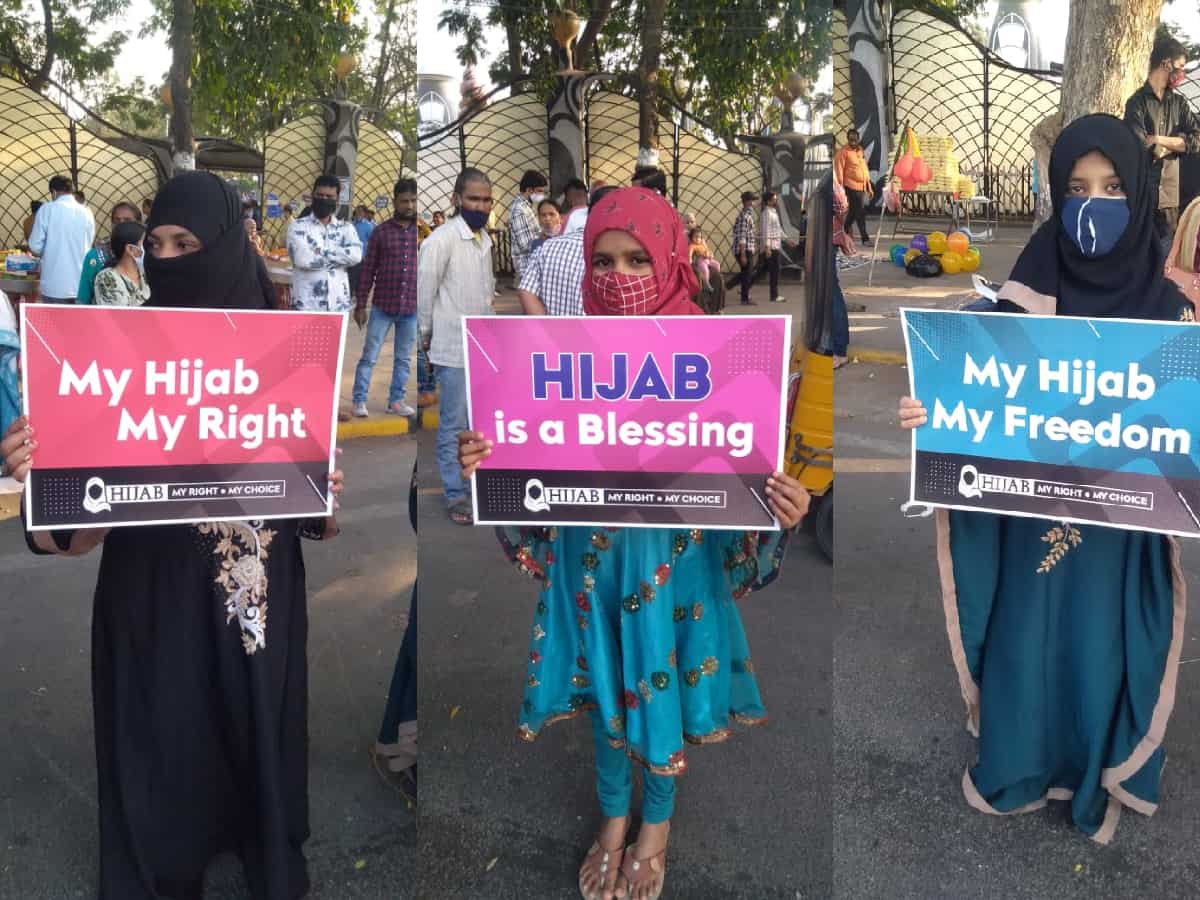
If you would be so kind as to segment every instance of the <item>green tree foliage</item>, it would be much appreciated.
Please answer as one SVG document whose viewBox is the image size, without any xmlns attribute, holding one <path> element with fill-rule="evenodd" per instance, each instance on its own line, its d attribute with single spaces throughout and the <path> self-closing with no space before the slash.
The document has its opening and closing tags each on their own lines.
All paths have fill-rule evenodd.
<svg viewBox="0 0 1200 900">
<path fill-rule="evenodd" d="M 659 93 L 686 107 L 691 115 L 709 125 L 718 137 L 731 146 L 739 133 L 754 133 L 779 122 L 782 107 L 772 98 L 789 74 L 798 71 L 811 83 L 830 58 L 831 7 L 820 0 L 691 0 L 668 3 L 659 71 Z M 456 6 L 443 12 L 438 26 L 460 40 L 456 55 L 462 65 L 476 65 L 489 51 L 483 37 L 485 23 L 504 30 L 506 45 L 488 71 L 493 83 L 508 83 L 518 78 L 534 78 L 531 88 L 546 96 L 554 87 L 554 73 L 566 62 L 551 32 L 550 17 L 560 6 L 552 0 L 528 3 L 496 2 L 482 18 L 475 0 L 456 0 Z M 643 0 L 619 3 L 608 0 L 568 0 L 563 7 L 574 9 L 582 24 L 575 62 L 578 67 L 621 74 L 626 88 L 633 91 L 642 45 Z"/>
<path fill-rule="evenodd" d="M 158 95 L 158 89 L 148 85 L 139 77 L 128 85 L 121 85 L 113 74 L 109 73 L 100 83 L 88 92 L 90 106 L 102 120 L 125 132 L 145 137 L 167 139 L 167 112 Z M 89 128 L 101 134 L 110 132 L 103 123 L 89 119 L 85 120 Z"/>
<path fill-rule="evenodd" d="M 1189 61 L 1200 60 L 1200 44 L 1191 41 L 1192 36 L 1177 25 L 1160 21 L 1157 27 L 1155 39 L 1163 37 L 1171 37 L 1179 41 L 1184 47 Z"/>
<path fill-rule="evenodd" d="M 85 0 L 69 3 L 64 0 L 40 0 L 35 4 L 17 0 L 0 0 L 0 74 L 16 79 L 36 91 L 44 93 L 51 78 L 69 90 L 78 90 L 109 70 L 128 36 L 119 30 L 101 42 L 92 37 L 96 27 L 111 22 L 125 7 L 116 0 Z"/>
<path fill-rule="evenodd" d="M 287 0 L 281 3 L 264 0 L 197 0 L 195 7 L 195 55 L 192 80 L 194 129 L 197 136 L 216 136 L 256 145 L 265 134 L 283 124 L 299 100 L 331 96 L 336 86 L 335 66 L 341 52 L 361 53 L 367 37 L 366 30 L 353 21 L 354 0 Z M 167 35 L 170 23 L 170 0 L 155 0 L 157 13 L 147 30 Z"/>
<path fill-rule="evenodd" d="M 416 130 L 416 49 L 415 38 L 417 5 L 415 0 L 375 0 L 376 26 L 372 29 L 361 65 L 349 80 L 349 97 L 367 108 L 366 118 L 384 130 L 401 135 L 407 148 L 415 148 Z"/>
</svg>

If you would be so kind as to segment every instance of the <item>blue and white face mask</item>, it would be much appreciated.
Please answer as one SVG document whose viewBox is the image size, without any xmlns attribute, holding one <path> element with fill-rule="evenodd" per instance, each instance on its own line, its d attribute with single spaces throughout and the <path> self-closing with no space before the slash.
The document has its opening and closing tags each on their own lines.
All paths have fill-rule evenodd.
<svg viewBox="0 0 1200 900">
<path fill-rule="evenodd" d="M 1126 198 L 1108 197 L 1069 197 L 1065 202 L 1061 216 L 1062 224 L 1067 235 L 1079 248 L 1082 253 L 1089 258 L 1105 256 L 1115 247 L 1129 224 L 1131 214 Z"/>
</svg>

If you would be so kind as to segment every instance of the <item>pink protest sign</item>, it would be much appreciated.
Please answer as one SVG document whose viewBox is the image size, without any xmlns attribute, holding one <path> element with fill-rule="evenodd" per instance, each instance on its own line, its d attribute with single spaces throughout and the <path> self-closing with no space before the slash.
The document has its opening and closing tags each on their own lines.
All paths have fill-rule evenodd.
<svg viewBox="0 0 1200 900">
<path fill-rule="evenodd" d="M 574 317 L 470 317 L 463 321 L 470 424 L 494 442 L 493 453 L 474 476 L 475 516 L 478 524 L 539 524 L 747 529 L 778 528 L 765 502 L 765 478 L 782 467 L 790 316 L 572 318 Z"/>
<path fill-rule="evenodd" d="M 323 313 L 37 305 L 21 308 L 25 408 L 41 444 L 26 487 L 26 510 L 30 530 L 236 519 L 327 515 L 333 508 L 326 477 L 333 467 L 337 424 L 336 413 L 345 316 Z"/>
</svg>

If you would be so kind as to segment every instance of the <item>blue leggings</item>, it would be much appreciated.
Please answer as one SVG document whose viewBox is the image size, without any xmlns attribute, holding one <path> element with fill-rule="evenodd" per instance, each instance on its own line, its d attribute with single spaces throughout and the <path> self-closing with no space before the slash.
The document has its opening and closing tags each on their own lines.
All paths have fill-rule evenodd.
<svg viewBox="0 0 1200 900">
<path fill-rule="evenodd" d="M 611 818 L 629 815 L 633 789 L 633 765 L 623 749 L 613 748 L 609 743 L 605 724 L 598 710 L 592 709 L 591 716 L 596 757 L 597 793 L 603 815 Z M 645 824 L 657 824 L 669 820 L 674 812 L 675 777 L 656 775 L 644 769 L 642 819 Z"/>
</svg>

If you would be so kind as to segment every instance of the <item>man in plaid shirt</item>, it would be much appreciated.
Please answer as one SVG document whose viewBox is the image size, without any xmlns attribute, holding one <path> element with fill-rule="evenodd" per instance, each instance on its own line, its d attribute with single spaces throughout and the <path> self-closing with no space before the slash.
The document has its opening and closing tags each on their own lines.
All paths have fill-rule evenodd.
<svg viewBox="0 0 1200 900">
<path fill-rule="evenodd" d="M 758 245 L 755 209 L 755 202 L 758 198 L 757 194 L 747 191 L 740 196 L 743 206 L 735 222 L 733 230 L 733 249 L 741 272 L 727 283 L 727 288 L 731 288 L 735 284 L 741 284 L 741 305 L 756 305 L 750 300 L 749 293 L 754 275 L 758 251 Z"/>
<path fill-rule="evenodd" d="M 508 225 L 510 237 L 510 251 L 515 274 L 515 283 L 519 285 L 532 252 L 531 244 L 542 236 L 535 209 L 545 199 L 548 186 L 547 178 L 535 170 L 527 170 L 519 183 L 519 193 L 514 199 L 510 209 Z"/>
<path fill-rule="evenodd" d="M 584 316 L 581 287 L 587 269 L 583 248 L 583 239 L 588 209 L 616 187 L 606 186 L 593 191 L 589 205 L 576 210 L 578 216 L 578 227 L 569 233 L 547 240 L 534 253 L 519 285 L 518 294 L 525 315 Z"/>
<path fill-rule="evenodd" d="M 415 415 L 415 410 L 404 402 L 417 326 L 417 186 L 414 179 L 402 178 L 395 183 L 393 201 L 394 215 L 371 233 L 356 292 L 355 323 L 368 329 L 362 356 L 357 366 L 352 395 L 354 416 L 368 416 L 366 403 L 372 375 L 380 350 L 389 330 L 394 327 L 394 357 L 387 412 L 405 416 Z M 368 299 L 372 301 L 368 317 Z"/>
</svg>

